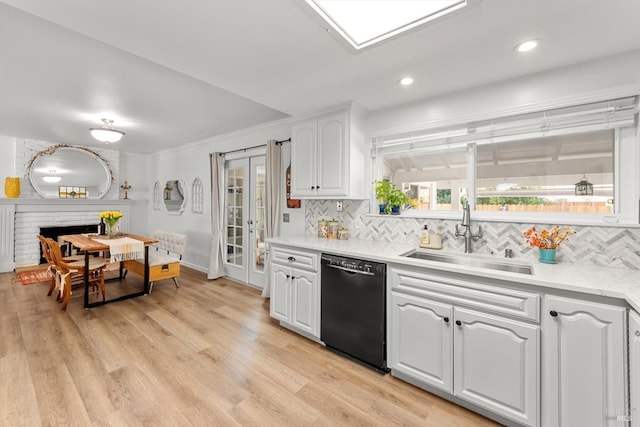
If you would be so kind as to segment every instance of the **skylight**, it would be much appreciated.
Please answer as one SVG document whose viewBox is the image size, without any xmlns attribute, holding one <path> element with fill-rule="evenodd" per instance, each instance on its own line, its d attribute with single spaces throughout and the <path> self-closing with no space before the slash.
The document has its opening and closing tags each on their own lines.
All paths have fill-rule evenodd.
<svg viewBox="0 0 640 427">
<path fill-rule="evenodd" d="M 467 0 L 306 0 L 307 3 L 345 39 L 356 49 L 367 47 L 441 17 L 467 5 Z"/>
</svg>

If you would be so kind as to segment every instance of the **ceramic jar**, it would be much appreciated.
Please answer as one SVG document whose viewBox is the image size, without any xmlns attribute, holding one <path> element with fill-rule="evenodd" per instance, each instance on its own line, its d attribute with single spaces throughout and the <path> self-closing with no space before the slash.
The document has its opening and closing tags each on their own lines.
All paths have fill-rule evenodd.
<svg viewBox="0 0 640 427">
<path fill-rule="evenodd" d="M 556 249 L 541 249 L 543 248 L 539 249 L 539 258 L 540 262 L 550 264 L 555 264 L 556 262 Z"/>
<path fill-rule="evenodd" d="M 339 221 L 335 220 L 331 220 L 327 222 L 327 235 L 326 237 L 330 239 L 337 239 L 338 232 L 339 226 Z"/>
<path fill-rule="evenodd" d="M 5 177 L 5 184 L 4 188 L 5 194 L 7 198 L 18 198 L 20 195 L 20 177 Z"/>
<path fill-rule="evenodd" d="M 348 240 L 349 236 L 349 230 L 345 228 L 340 228 L 339 227 L 337 236 L 338 240 Z"/>
<path fill-rule="evenodd" d="M 318 233 L 318 237 L 322 238 L 326 238 L 327 236 L 328 230 L 327 225 L 327 221 L 323 219 L 322 219 L 318 221 L 318 227 L 317 229 Z"/>
</svg>

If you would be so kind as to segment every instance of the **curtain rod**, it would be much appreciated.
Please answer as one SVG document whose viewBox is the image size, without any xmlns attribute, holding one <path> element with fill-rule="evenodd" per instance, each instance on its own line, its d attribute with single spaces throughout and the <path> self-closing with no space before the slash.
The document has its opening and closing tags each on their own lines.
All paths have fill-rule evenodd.
<svg viewBox="0 0 640 427">
<path fill-rule="evenodd" d="M 224 152 L 219 153 L 219 155 L 223 155 L 232 153 L 237 152 L 250 150 L 255 148 L 266 147 L 266 144 L 260 144 L 262 145 L 258 145 L 250 147 Z M 291 142 L 291 138 L 290 138 L 283 140 L 274 142 L 278 145 L 279 145 L 285 142 Z"/>
</svg>

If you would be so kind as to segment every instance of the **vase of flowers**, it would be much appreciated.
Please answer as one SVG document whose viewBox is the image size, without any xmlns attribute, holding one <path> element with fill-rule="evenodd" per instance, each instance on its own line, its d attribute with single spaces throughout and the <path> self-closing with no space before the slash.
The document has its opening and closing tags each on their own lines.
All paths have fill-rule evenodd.
<svg viewBox="0 0 640 427">
<path fill-rule="evenodd" d="M 110 239 L 116 237 L 118 233 L 118 229 L 117 225 L 119 220 L 123 215 L 120 211 L 106 211 L 99 214 L 99 218 L 103 219 L 107 227 L 107 235 Z"/>
<path fill-rule="evenodd" d="M 545 229 L 540 231 L 539 232 L 535 226 L 524 232 L 525 239 L 530 246 L 537 247 L 539 248 L 539 262 L 552 264 L 556 263 L 556 252 L 562 242 L 567 239 L 571 234 L 575 234 L 575 232 L 570 226 L 559 227 L 561 226 L 555 226 L 550 230 Z"/>
</svg>

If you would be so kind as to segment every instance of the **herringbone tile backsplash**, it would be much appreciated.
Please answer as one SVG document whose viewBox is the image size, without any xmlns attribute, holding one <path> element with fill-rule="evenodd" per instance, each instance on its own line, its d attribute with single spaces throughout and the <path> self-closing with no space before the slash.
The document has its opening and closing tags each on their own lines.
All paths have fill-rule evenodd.
<svg viewBox="0 0 640 427">
<path fill-rule="evenodd" d="M 464 252 L 464 240 L 454 236 L 456 220 L 443 220 L 369 215 L 369 201 L 343 200 L 343 212 L 336 212 L 334 200 L 309 201 L 304 202 L 305 208 L 305 231 L 307 235 L 315 235 L 317 231 L 317 221 L 321 219 L 338 219 L 342 226 L 349 229 L 350 238 L 396 242 L 415 242 L 417 248 L 423 226 L 427 224 L 429 229 L 441 234 L 443 242 L 443 250 Z M 577 233 L 564 242 L 558 252 L 559 262 L 589 264 L 640 269 L 640 229 L 636 228 L 581 226 L 573 226 Z M 505 248 L 513 249 L 514 257 L 533 259 L 538 256 L 537 250 L 527 245 L 522 234 L 533 224 L 507 223 L 474 221 L 471 229 L 475 231 L 477 226 L 481 226 L 483 235 L 481 239 L 472 242 L 473 252 L 503 256 Z M 552 228 L 550 224 L 534 224 L 540 228 Z"/>
</svg>

